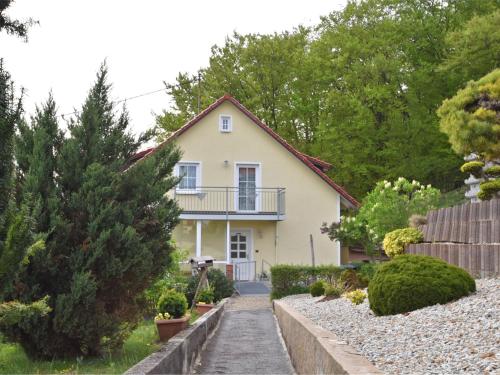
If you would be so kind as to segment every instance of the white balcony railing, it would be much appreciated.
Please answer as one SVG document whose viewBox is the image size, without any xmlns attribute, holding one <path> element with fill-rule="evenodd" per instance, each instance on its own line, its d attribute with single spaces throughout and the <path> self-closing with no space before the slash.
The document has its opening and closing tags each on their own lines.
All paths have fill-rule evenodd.
<svg viewBox="0 0 500 375">
<path fill-rule="evenodd" d="M 188 191 L 176 190 L 174 193 L 176 199 L 184 214 L 199 214 L 222 215 L 228 216 L 237 215 L 256 215 L 275 216 L 277 220 L 282 220 L 285 213 L 285 188 L 250 188 L 220 187 L 198 187 Z"/>
</svg>

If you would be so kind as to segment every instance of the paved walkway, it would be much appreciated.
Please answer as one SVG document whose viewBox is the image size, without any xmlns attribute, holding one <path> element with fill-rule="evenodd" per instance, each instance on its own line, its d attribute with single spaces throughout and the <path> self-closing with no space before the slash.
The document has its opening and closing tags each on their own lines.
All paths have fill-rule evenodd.
<svg viewBox="0 0 500 375">
<path fill-rule="evenodd" d="M 235 283 L 235 287 L 241 295 L 270 295 L 270 290 L 266 283 L 262 282 L 246 281 L 240 281 Z"/>
<path fill-rule="evenodd" d="M 244 296 L 231 298 L 226 308 L 219 327 L 212 338 L 208 342 L 206 348 L 201 356 L 201 362 L 196 368 L 194 372 L 198 374 L 294 374 L 288 355 L 279 335 L 277 324 L 272 311 L 268 295 L 261 296 Z"/>
</svg>

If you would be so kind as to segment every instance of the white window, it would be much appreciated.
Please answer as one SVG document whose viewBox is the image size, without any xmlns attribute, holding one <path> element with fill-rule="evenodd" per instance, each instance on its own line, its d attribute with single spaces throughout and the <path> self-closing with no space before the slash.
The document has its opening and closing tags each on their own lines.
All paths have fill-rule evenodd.
<svg viewBox="0 0 500 375">
<path fill-rule="evenodd" d="M 220 132 L 231 132 L 232 130 L 232 117 L 229 115 L 220 115 L 219 120 L 219 128 Z"/>
<path fill-rule="evenodd" d="M 201 184 L 201 170 L 199 162 L 179 162 L 176 167 L 176 175 L 182 178 L 177 186 L 176 191 L 179 193 L 196 193 Z"/>
</svg>

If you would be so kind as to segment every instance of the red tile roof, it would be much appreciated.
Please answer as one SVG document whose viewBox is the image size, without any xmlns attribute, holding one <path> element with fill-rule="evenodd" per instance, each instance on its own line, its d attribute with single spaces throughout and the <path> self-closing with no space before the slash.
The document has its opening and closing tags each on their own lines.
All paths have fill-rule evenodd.
<svg viewBox="0 0 500 375">
<path fill-rule="evenodd" d="M 359 202 L 353 197 L 343 188 L 337 184 L 328 176 L 324 172 L 331 168 L 331 164 L 302 153 L 297 150 L 247 109 L 243 105 L 230 95 L 226 94 L 220 98 L 176 131 L 157 147 L 160 147 L 178 137 L 200 121 L 223 103 L 227 101 L 231 103 L 235 106 L 256 124 L 307 166 L 342 196 L 350 205 L 359 206 Z M 154 152 L 156 150 L 150 150 L 143 155 L 146 156 Z"/>
<path fill-rule="evenodd" d="M 302 155 L 303 155 L 310 160 L 313 164 L 319 168 L 324 172 L 325 172 L 329 171 L 332 167 L 332 164 L 329 163 L 318 158 L 302 153 Z"/>
</svg>

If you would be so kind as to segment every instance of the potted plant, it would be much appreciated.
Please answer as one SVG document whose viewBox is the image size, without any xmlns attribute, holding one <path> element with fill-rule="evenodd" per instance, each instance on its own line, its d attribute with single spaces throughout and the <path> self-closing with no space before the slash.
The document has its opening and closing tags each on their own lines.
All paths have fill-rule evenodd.
<svg viewBox="0 0 500 375">
<path fill-rule="evenodd" d="M 209 287 L 200 291 L 197 298 L 196 305 L 196 310 L 197 312 L 200 316 L 207 312 L 215 306 L 214 303 L 214 292 L 213 288 Z"/>
<path fill-rule="evenodd" d="M 155 321 L 160 338 L 160 341 L 166 341 L 188 326 L 189 317 L 186 313 L 188 306 L 187 300 L 183 293 L 178 292 L 172 289 L 164 292 L 160 297 L 157 304 L 158 314 L 155 318 Z"/>
</svg>

